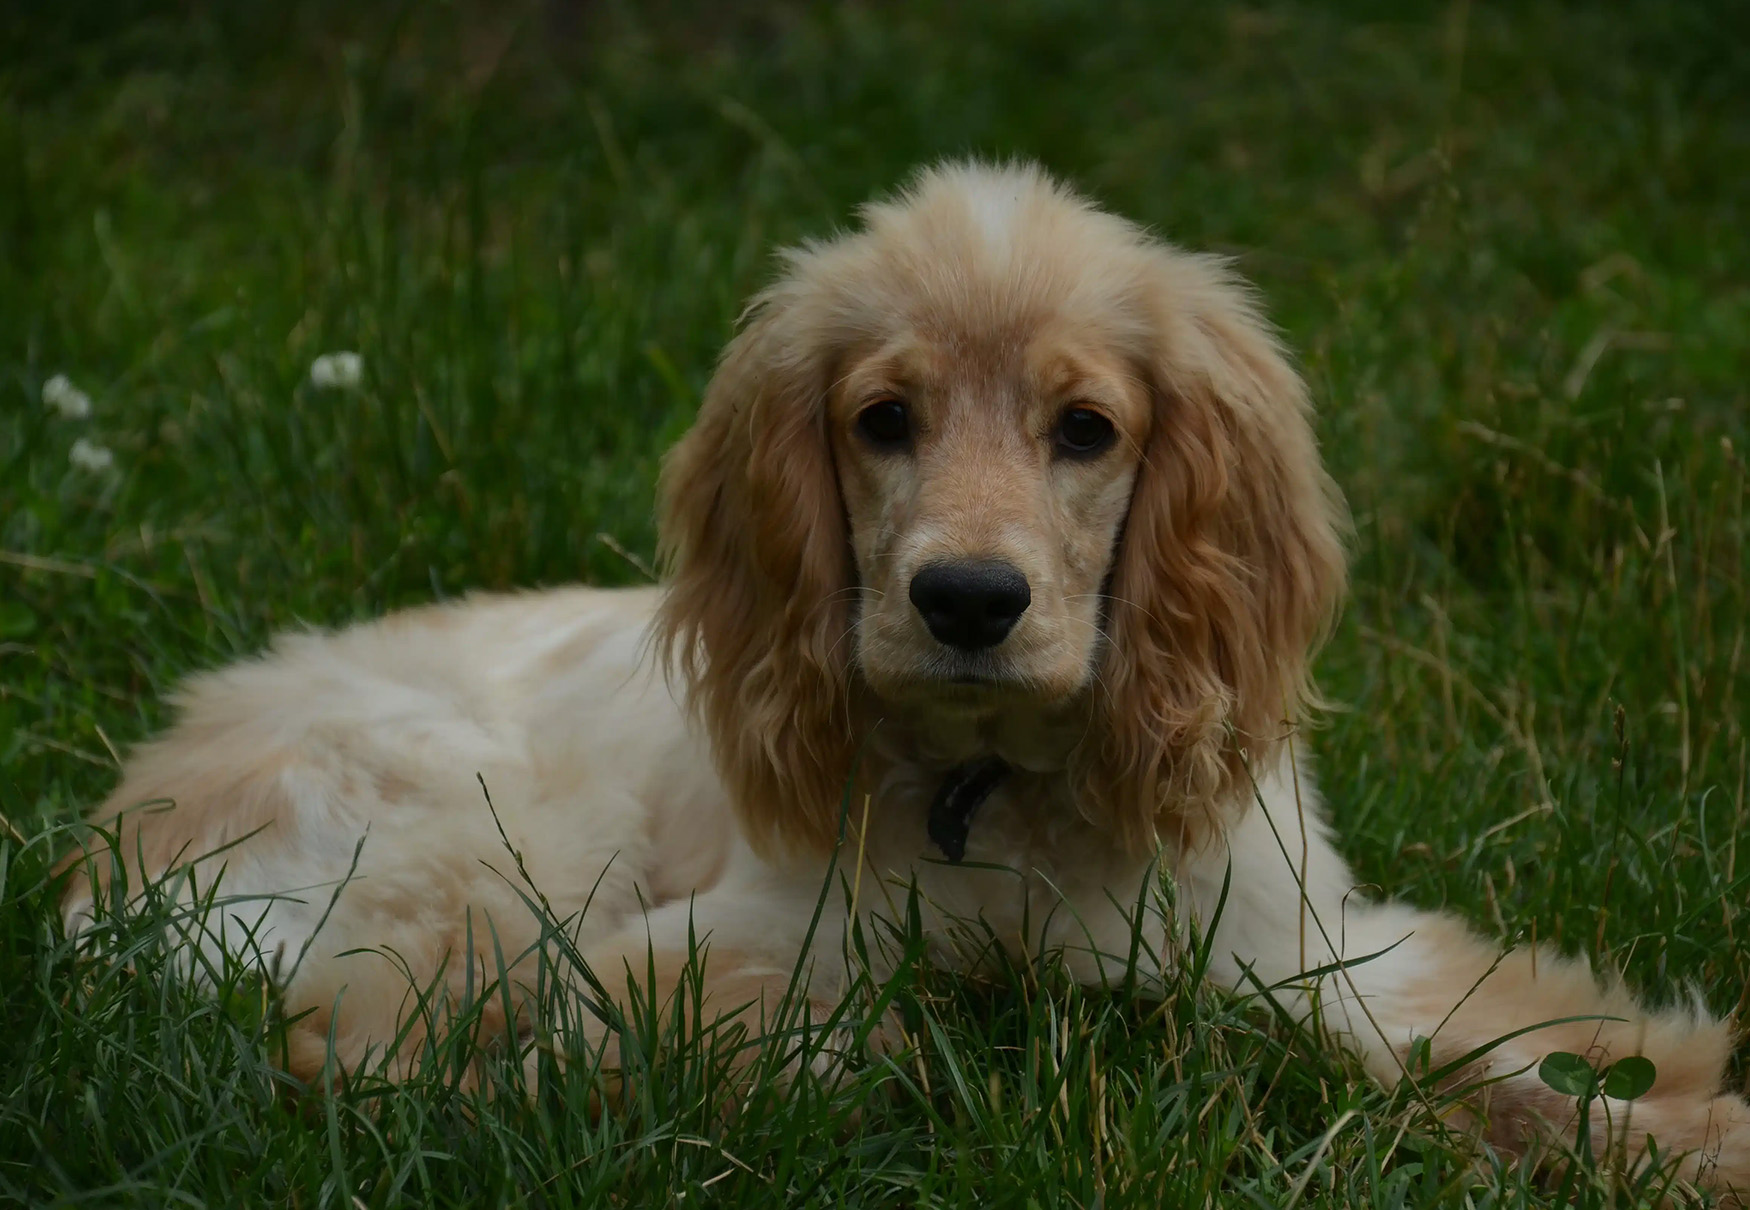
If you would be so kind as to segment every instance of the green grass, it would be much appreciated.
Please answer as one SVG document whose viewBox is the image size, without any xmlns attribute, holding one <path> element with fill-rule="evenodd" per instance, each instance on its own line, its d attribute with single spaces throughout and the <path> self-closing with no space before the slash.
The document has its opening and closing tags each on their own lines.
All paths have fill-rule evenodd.
<svg viewBox="0 0 1750 1210">
<path fill-rule="evenodd" d="M 1745 456 L 1750 448 L 1750 44 L 1728 5 L 1185 6 L 1075 3 L 646 5 L 199 5 L 139 0 L 0 13 L 0 851 L 0 1202 L 104 1205 L 995 1205 L 1516 1206 L 1555 1196 L 1605 1204 L 1607 1181 L 1560 1190 L 1466 1150 L 1420 1111 L 1238 1004 L 1181 987 L 1158 1006 L 1080 991 L 1022 972 L 981 985 L 931 975 L 902 996 L 925 1039 L 917 1056 L 863 1068 L 847 1086 L 764 1090 L 740 1116 L 722 1114 L 704 1054 L 663 1060 L 623 1114 L 591 1120 L 582 1075 L 552 1078 L 538 1098 L 473 1099 L 428 1082 L 296 1099 L 267 1064 L 274 1022 L 168 979 L 152 929 L 127 933 L 128 959 L 77 959 L 59 935 L 49 865 L 65 823 L 112 784 L 115 753 L 161 724 L 178 677 L 257 648 L 276 627 L 334 623 L 479 587 L 634 580 L 654 549 L 650 491 L 659 454 L 685 427 L 742 298 L 765 276 L 773 243 L 828 230 L 917 162 L 953 152 L 1038 157 L 1111 205 L 1190 245 L 1229 252 L 1261 287 L 1314 386 L 1325 450 L 1356 515 L 1354 597 L 1318 668 L 1336 709 L 1315 744 L 1344 848 L 1367 879 L 1505 937 L 1553 938 L 1668 998 L 1693 985 L 1722 1012 L 1750 985 L 1746 795 L 1750 673 Z M 318 390 L 307 381 L 312 357 L 339 348 L 364 354 L 362 391 Z M 96 401 L 81 423 L 45 411 L 41 383 L 66 372 Z M 114 450 L 109 473 L 69 465 L 77 436 Z"/>
</svg>

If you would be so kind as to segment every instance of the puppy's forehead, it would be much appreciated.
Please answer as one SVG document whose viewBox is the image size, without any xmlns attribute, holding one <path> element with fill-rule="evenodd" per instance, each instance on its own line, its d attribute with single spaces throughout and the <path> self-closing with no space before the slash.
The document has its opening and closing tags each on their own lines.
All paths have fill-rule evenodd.
<svg viewBox="0 0 1750 1210">
<path fill-rule="evenodd" d="M 853 352 L 839 383 L 853 404 L 865 397 L 893 391 L 908 395 L 989 391 L 1020 392 L 1017 401 L 1032 397 L 1046 403 L 1068 396 L 1106 400 L 1125 395 L 1126 384 L 1134 380 L 1120 354 L 1102 343 L 1098 336 L 1053 318 L 1034 325 L 1010 324 L 980 329 L 961 324 L 907 326 L 887 339 Z"/>
<path fill-rule="evenodd" d="M 791 262 L 799 271 L 794 293 L 812 297 L 812 315 L 826 327 L 824 343 L 840 349 L 842 372 L 856 368 L 919 379 L 1028 383 L 1048 391 L 1071 390 L 1077 377 L 1127 381 L 1153 341 L 1145 236 L 1134 226 L 1094 209 L 1031 173 L 1005 172 L 936 177 L 899 199 L 865 209 L 863 229 L 806 250 Z"/>
<path fill-rule="evenodd" d="M 1013 239 L 980 229 L 984 221 L 964 212 L 950 228 L 922 246 L 878 232 L 865 236 L 852 272 L 838 277 L 841 304 L 857 315 L 851 326 L 861 331 L 866 346 L 880 347 L 911 339 L 962 360 L 1013 364 L 1049 342 L 1089 349 L 1135 345 L 1143 320 L 1138 313 L 1135 265 L 1116 260 L 1101 262 L 1094 254 L 1079 259 L 1044 237 L 1028 240 L 1017 226 Z M 1007 240 L 1015 245 L 999 255 Z"/>
</svg>

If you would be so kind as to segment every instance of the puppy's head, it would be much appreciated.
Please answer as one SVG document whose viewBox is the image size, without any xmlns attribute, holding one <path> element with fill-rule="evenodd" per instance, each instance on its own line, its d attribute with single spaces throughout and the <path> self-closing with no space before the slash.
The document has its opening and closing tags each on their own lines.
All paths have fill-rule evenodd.
<svg viewBox="0 0 1750 1210">
<path fill-rule="evenodd" d="M 868 728 L 883 715 L 916 735 L 1015 736 L 1044 719 L 1065 738 L 1062 762 L 1078 785 L 1080 810 L 1130 847 L 1150 845 L 1162 830 L 1195 831 L 1281 740 L 1305 697 L 1307 657 L 1343 586 L 1335 491 L 1319 465 L 1302 388 L 1240 286 L 1216 259 L 1179 253 L 1080 200 L 1032 169 L 950 166 L 926 172 L 898 199 L 865 207 L 861 231 L 786 252 L 787 275 L 756 298 L 709 388 L 697 423 L 666 462 L 661 490 L 665 549 L 673 580 L 658 626 L 672 663 L 686 677 L 750 833 L 814 848 L 832 843 L 852 766 Z"/>
</svg>

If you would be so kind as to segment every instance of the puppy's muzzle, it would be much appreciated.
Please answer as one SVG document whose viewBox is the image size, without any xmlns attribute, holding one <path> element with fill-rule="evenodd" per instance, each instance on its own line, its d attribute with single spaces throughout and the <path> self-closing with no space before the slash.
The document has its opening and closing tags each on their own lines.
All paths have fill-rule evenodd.
<svg viewBox="0 0 1750 1210">
<path fill-rule="evenodd" d="M 943 644 L 965 651 L 983 650 L 1001 643 L 1032 602 L 1027 578 L 1013 565 L 1001 561 L 965 560 L 933 563 L 918 571 L 911 581 L 908 596 L 934 637 Z"/>
</svg>

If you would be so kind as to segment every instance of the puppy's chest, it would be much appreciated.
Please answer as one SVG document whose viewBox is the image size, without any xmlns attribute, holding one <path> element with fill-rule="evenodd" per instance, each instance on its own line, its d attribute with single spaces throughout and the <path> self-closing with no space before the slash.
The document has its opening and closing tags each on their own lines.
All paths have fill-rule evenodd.
<svg viewBox="0 0 1750 1210">
<path fill-rule="evenodd" d="M 902 883 L 915 880 L 921 891 L 976 915 L 1023 908 L 1042 897 L 1056 901 L 1092 883 L 1099 884 L 1127 861 L 1076 811 L 1067 777 L 1007 769 L 987 788 L 955 782 L 968 776 L 964 770 L 896 769 L 870 803 L 870 855 L 884 877 Z M 966 800 L 953 803 L 956 788 Z"/>
</svg>

